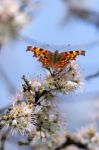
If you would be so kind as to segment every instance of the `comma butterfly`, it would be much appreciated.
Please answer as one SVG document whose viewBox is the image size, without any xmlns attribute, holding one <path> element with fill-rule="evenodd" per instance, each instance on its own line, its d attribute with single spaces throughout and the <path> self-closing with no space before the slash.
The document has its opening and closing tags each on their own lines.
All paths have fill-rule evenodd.
<svg viewBox="0 0 99 150">
<path fill-rule="evenodd" d="M 75 60 L 76 58 L 76 56 L 81 55 L 85 55 L 85 51 L 83 50 L 76 50 L 64 52 L 59 53 L 57 50 L 54 52 L 49 51 L 45 49 L 37 47 L 28 46 L 27 49 L 27 51 L 30 51 L 34 53 L 34 57 L 39 57 L 38 61 L 39 59 L 40 63 L 41 61 L 44 67 L 48 67 L 49 69 L 49 67 L 59 69 L 57 68 L 62 68 L 69 64 L 71 60 Z"/>
</svg>

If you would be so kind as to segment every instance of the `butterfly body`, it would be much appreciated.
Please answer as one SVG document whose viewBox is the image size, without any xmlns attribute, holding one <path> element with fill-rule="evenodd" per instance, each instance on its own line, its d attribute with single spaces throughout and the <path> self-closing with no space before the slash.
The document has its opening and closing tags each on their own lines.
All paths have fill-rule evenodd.
<svg viewBox="0 0 99 150">
<path fill-rule="evenodd" d="M 81 50 L 62 52 L 60 54 L 57 50 L 54 52 L 49 51 L 42 48 L 29 46 L 27 48 L 27 51 L 30 51 L 34 53 L 34 57 L 38 57 L 40 59 L 38 59 L 41 63 L 42 61 L 43 66 L 45 67 L 58 68 L 62 68 L 69 64 L 71 60 L 75 60 L 76 58 L 76 56 L 81 55 L 85 55 L 85 51 Z"/>
</svg>

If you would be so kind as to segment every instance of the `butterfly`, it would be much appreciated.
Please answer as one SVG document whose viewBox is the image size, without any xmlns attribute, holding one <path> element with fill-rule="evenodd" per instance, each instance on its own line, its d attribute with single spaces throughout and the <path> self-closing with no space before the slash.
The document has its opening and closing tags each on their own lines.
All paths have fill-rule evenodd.
<svg viewBox="0 0 99 150">
<path fill-rule="evenodd" d="M 52 52 L 48 50 L 38 47 L 36 47 L 28 46 L 26 51 L 30 51 L 34 53 L 34 57 L 38 57 L 40 59 L 38 59 L 41 63 L 42 61 L 43 66 L 48 68 L 52 67 L 50 68 L 56 68 L 56 69 L 60 68 L 64 68 L 66 66 L 73 60 L 75 60 L 78 55 L 85 55 L 85 51 L 83 50 L 76 50 L 64 52 L 59 53 L 57 50 L 54 52 Z"/>
</svg>

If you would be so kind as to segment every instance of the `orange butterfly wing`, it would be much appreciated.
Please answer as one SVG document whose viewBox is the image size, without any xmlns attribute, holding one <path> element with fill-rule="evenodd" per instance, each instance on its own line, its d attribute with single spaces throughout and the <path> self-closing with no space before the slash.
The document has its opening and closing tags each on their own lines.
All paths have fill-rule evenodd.
<svg viewBox="0 0 99 150">
<path fill-rule="evenodd" d="M 85 51 L 81 50 L 76 50 L 78 51 L 73 50 L 75 51 L 71 51 L 59 53 L 61 54 L 61 59 L 59 63 L 57 65 L 61 68 L 70 63 L 71 60 L 75 60 L 75 58 L 79 55 L 84 55 L 85 57 Z"/>
<path fill-rule="evenodd" d="M 50 58 L 51 56 L 51 52 L 45 49 L 37 47 L 28 46 L 27 49 L 27 51 L 30 51 L 34 53 L 34 57 L 39 57 L 39 61 L 42 62 L 43 65 L 46 66 L 50 66 L 51 64 Z"/>
<path fill-rule="evenodd" d="M 42 64 L 46 67 L 58 68 L 62 68 L 66 66 L 66 65 L 70 63 L 71 60 L 75 60 L 75 58 L 79 55 L 85 55 L 85 51 L 81 50 L 64 52 L 60 53 L 58 53 L 58 54 L 60 58 L 60 59 L 55 62 L 54 63 L 52 58 L 55 56 L 55 53 L 53 53 L 49 51 L 42 48 L 29 46 L 27 47 L 27 51 L 32 51 L 34 53 L 34 57 L 39 57 L 39 61 L 43 63 Z"/>
<path fill-rule="evenodd" d="M 34 53 L 34 57 L 38 57 L 39 56 L 44 52 L 45 54 L 45 49 L 37 47 L 28 46 L 26 51 L 30 51 Z"/>
</svg>

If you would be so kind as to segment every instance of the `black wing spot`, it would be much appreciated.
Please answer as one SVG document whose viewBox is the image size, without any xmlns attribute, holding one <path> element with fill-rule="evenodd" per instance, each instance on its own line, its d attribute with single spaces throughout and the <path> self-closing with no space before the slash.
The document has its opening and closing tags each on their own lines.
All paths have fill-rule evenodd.
<svg viewBox="0 0 99 150">
<path fill-rule="evenodd" d="M 70 54 L 73 54 L 73 51 L 69 51 Z"/>
<path fill-rule="evenodd" d="M 41 49 L 40 47 L 39 51 L 43 51 L 42 47 Z"/>
</svg>

